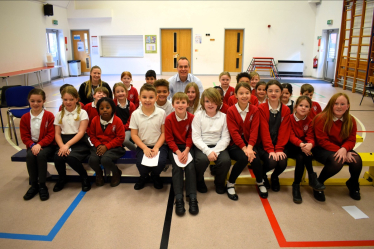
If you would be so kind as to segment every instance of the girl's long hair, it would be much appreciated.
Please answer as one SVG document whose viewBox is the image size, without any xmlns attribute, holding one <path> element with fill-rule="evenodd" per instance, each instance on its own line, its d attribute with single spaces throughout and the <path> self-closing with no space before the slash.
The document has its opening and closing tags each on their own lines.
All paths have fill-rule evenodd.
<svg viewBox="0 0 374 249">
<path fill-rule="evenodd" d="M 86 83 L 85 89 L 87 98 L 90 98 L 92 95 L 92 78 L 91 73 L 90 75 L 90 79 L 84 83 Z M 98 66 L 93 66 L 90 71 L 90 73 L 94 70 L 95 69 L 99 69 L 101 73 L 101 68 Z M 100 78 L 99 86 L 102 87 L 102 81 Z"/>
<path fill-rule="evenodd" d="M 193 112 L 194 114 L 197 109 L 199 105 L 200 94 L 198 86 L 195 82 L 191 82 L 186 85 L 184 93 L 185 92 L 187 95 L 188 90 L 190 87 L 194 87 L 196 96 L 194 100 L 193 108 Z"/>
</svg>

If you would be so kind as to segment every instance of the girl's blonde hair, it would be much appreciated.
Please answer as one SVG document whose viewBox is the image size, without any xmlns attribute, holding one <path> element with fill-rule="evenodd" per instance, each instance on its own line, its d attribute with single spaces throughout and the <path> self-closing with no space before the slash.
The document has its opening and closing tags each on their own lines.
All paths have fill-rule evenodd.
<svg viewBox="0 0 374 249">
<path fill-rule="evenodd" d="M 251 79 L 255 76 L 258 76 L 260 80 L 260 76 L 256 71 L 252 71 L 249 75 L 250 75 Z"/>
<path fill-rule="evenodd" d="M 115 83 L 113 87 L 113 95 L 115 93 L 115 89 L 118 87 L 120 87 L 124 88 L 124 89 L 126 93 L 126 97 L 128 94 L 128 90 L 124 84 L 123 82 L 117 82 L 119 83 Z"/>
<path fill-rule="evenodd" d="M 219 79 L 224 75 L 228 76 L 231 80 L 231 76 L 229 72 L 225 71 L 223 72 L 221 72 L 219 76 Z"/>
<path fill-rule="evenodd" d="M 199 102 L 200 94 L 198 86 L 195 82 L 191 82 L 186 85 L 184 93 L 186 93 L 187 95 L 188 90 L 190 87 L 194 87 L 196 96 L 194 100 L 193 108 L 193 112 L 194 114 L 197 109 L 199 104 Z"/>
<path fill-rule="evenodd" d="M 101 73 L 101 68 L 98 66 L 93 66 L 90 71 L 90 79 L 84 83 L 86 83 L 85 89 L 87 98 L 90 98 L 92 94 L 92 79 L 91 72 L 95 69 L 99 69 Z M 102 87 L 102 81 L 101 78 L 98 86 L 101 87 Z"/>
<path fill-rule="evenodd" d="M 205 105 L 204 107 L 205 99 L 205 98 L 209 99 L 209 100 L 217 105 L 217 110 L 218 112 L 222 104 L 222 99 L 220 94 L 215 88 L 211 87 L 207 89 L 202 93 L 202 95 L 200 101 L 201 106 L 204 111 L 205 111 Z"/>
<path fill-rule="evenodd" d="M 79 121 L 80 119 L 81 106 L 79 102 L 79 96 L 77 91 L 74 87 L 70 86 L 68 86 L 64 88 L 61 93 L 61 97 L 63 100 L 63 97 L 65 94 L 69 94 L 78 100 L 76 104 L 77 108 L 77 117 L 75 120 L 75 121 Z M 62 124 L 62 120 L 64 116 L 65 112 L 65 107 L 63 103 L 62 104 L 61 114 L 60 117 L 59 124 Z"/>
<path fill-rule="evenodd" d="M 349 113 L 350 108 L 350 104 L 349 97 L 344 93 L 337 93 L 332 96 L 327 105 L 321 113 L 320 113 L 314 118 L 313 123 L 318 119 L 319 120 L 324 119 L 324 122 L 323 131 L 329 133 L 332 127 L 334 114 L 333 113 L 333 108 L 338 97 L 342 96 L 346 98 L 349 106 L 347 111 L 343 114 L 343 120 L 342 127 L 340 133 L 340 138 L 344 140 L 348 138 L 353 128 L 353 118 Z"/>
</svg>

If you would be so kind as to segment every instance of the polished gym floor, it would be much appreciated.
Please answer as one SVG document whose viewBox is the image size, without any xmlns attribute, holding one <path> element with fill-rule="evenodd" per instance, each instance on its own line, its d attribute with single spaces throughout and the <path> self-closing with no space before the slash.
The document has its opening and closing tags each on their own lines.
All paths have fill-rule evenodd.
<svg viewBox="0 0 374 249">
<path fill-rule="evenodd" d="M 323 203 L 314 200 L 312 189 L 306 185 L 301 188 L 303 200 L 302 204 L 294 204 L 292 200 L 291 186 L 281 186 L 281 191 L 276 193 L 269 190 L 269 198 L 265 200 L 260 198 L 254 185 L 236 185 L 236 191 L 240 199 L 236 202 L 231 200 L 225 195 L 216 194 L 209 170 L 205 173 L 207 179 L 208 193 L 198 195 L 200 213 L 194 217 L 187 212 L 183 217 L 176 216 L 173 207 L 173 196 L 170 196 L 170 184 L 165 184 L 163 190 L 157 190 L 150 184 L 140 191 L 133 190 L 133 183 L 123 183 L 113 189 L 107 184 L 102 187 L 93 186 L 88 193 L 81 192 L 81 184 L 77 182 L 67 184 L 64 190 L 55 194 L 52 190 L 55 182 L 47 182 L 51 198 L 43 203 L 38 196 L 27 202 L 22 199 L 28 188 L 28 175 L 25 163 L 11 162 L 11 156 L 26 146 L 21 143 L 18 147 L 10 138 L 6 127 L 5 134 L 0 135 L 0 199 L 0 248 L 168 248 L 281 248 L 314 248 L 333 247 L 340 248 L 345 246 L 374 248 L 374 186 L 361 186 L 361 201 L 356 201 L 350 198 L 345 185 L 336 186 L 328 185 L 325 192 L 327 201 Z M 333 87 L 328 83 L 313 84 L 315 91 L 314 100 L 319 102 L 323 109 L 334 93 L 342 91 L 349 95 L 351 103 L 351 114 L 358 120 L 358 134 L 364 138 L 363 142 L 356 145 L 356 152 L 374 152 L 374 104 L 367 96 L 360 107 L 361 94 Z M 73 84 L 77 89 L 83 81 L 87 81 L 88 75 L 55 80 L 43 86 L 47 96 L 46 109 L 56 114 L 61 103 L 59 87 L 65 83 Z M 370 218 L 356 220 L 344 210 L 342 206 L 356 206 Z M 198 76 L 203 83 L 204 88 L 219 84 L 217 76 Z M 139 176 L 135 165 L 119 165 L 125 176 Z M 102 79 L 112 86 L 121 79 L 119 75 L 103 75 Z M 144 82 L 144 76 L 133 76 L 133 85 L 139 89 Z M 280 177 L 292 179 L 294 166 L 289 166 Z M 298 97 L 302 83 L 293 83 L 293 100 Z M 349 178 L 348 166 L 333 178 Z M 48 171 L 52 174 L 57 174 L 53 164 L 49 164 Z M 171 178 L 171 167 L 162 176 Z M 246 168 L 241 175 L 249 177 L 250 173 Z M 19 120 L 15 119 L 19 141 Z M 3 118 L 6 123 L 6 110 L 2 109 Z M 163 75 L 158 77 L 167 79 L 171 76 Z M 90 176 L 94 174 L 87 165 Z M 320 172 L 321 167 L 315 167 L 315 171 Z M 368 171 L 368 167 L 364 167 L 362 173 Z M 76 173 L 68 168 L 68 174 Z M 231 84 L 235 86 L 234 79 Z"/>
</svg>

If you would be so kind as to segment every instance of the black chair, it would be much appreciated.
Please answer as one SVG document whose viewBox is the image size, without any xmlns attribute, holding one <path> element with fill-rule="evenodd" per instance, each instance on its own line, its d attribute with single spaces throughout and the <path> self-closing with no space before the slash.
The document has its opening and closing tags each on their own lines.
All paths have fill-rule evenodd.
<svg viewBox="0 0 374 249">
<path fill-rule="evenodd" d="M 1 108 L 8 108 L 8 106 L 6 100 L 6 96 L 5 94 L 6 90 L 12 87 L 21 86 L 19 85 L 15 85 L 13 86 L 5 86 L 1 88 L 1 95 L 0 112 L 0 116 L 2 128 L 2 132 L 4 133 L 4 126 L 2 117 Z"/>
<path fill-rule="evenodd" d="M 374 104 L 374 99 L 372 91 L 374 92 L 374 85 L 371 83 L 367 83 L 365 88 L 365 92 L 363 92 L 362 98 L 360 104 L 361 107 L 361 104 L 363 100 L 363 99 L 365 96 L 366 91 L 369 91 L 369 94 L 373 101 Z"/>
</svg>

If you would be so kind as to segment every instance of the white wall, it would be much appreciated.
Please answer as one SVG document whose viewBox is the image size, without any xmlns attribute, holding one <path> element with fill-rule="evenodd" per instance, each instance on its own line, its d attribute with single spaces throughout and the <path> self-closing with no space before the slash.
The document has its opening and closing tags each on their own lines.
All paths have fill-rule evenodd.
<svg viewBox="0 0 374 249">
<path fill-rule="evenodd" d="M 51 28 L 61 30 L 63 35 L 68 37 L 70 41 L 70 34 L 67 19 L 67 9 L 54 6 L 54 16 L 48 17 L 43 14 L 43 6 L 40 2 L 24 1 L 0 1 L 0 8 L 1 12 L 0 17 L 1 28 L 0 37 L 0 73 L 10 72 L 15 71 L 45 66 L 47 49 L 46 38 L 46 29 Z M 19 84 L 24 84 L 24 76 L 16 76 L 8 79 L 10 85 Z M 60 58 L 65 58 L 65 61 L 63 62 L 65 75 L 67 75 L 66 65 L 66 59 L 72 54 L 68 51 L 63 53 Z M 36 84 L 37 82 L 35 74 L 29 74 L 29 84 Z M 42 73 L 42 81 L 45 82 L 49 80 L 49 70 Z M 52 24 L 52 20 L 58 20 L 58 26 Z M 1 86 L 5 85 L 5 81 L 2 81 Z M 64 43 L 60 44 L 65 47 Z M 70 44 L 68 49 L 70 50 Z"/>
<path fill-rule="evenodd" d="M 68 11 L 87 9 L 112 9 L 112 19 L 103 20 L 97 19 L 69 19 L 70 29 L 90 29 L 90 36 L 111 35 L 137 35 L 156 34 L 158 38 L 158 54 L 145 54 L 144 58 L 101 58 L 92 54 L 92 65 L 99 65 L 102 69 L 103 74 L 118 74 L 126 69 L 134 74 L 143 74 L 149 69 L 153 69 L 159 74 L 161 69 L 160 46 L 160 28 L 192 28 L 192 34 L 204 34 L 202 44 L 193 44 L 192 70 L 194 74 L 219 74 L 223 69 L 224 47 L 224 28 L 245 28 L 243 70 L 246 70 L 253 56 L 273 57 L 277 60 L 303 60 L 305 64 L 304 75 L 312 75 L 312 52 L 315 42 L 316 4 L 304 1 L 175 1 L 78 1 L 68 6 Z M 210 33 L 210 37 L 205 37 L 205 33 Z M 214 43 L 208 40 L 214 38 Z M 198 48 L 198 52 L 193 51 Z M 271 28 L 266 27 L 270 24 Z"/>
<path fill-rule="evenodd" d="M 320 4 L 317 5 L 316 14 L 315 24 L 315 28 L 313 40 L 314 40 L 314 44 L 312 52 L 312 57 L 313 59 L 316 55 L 318 59 L 318 68 L 313 70 L 311 76 L 322 79 L 323 75 L 324 53 L 326 49 L 324 45 L 325 45 L 326 41 L 327 33 L 322 31 L 329 29 L 339 29 L 338 34 L 337 43 L 337 50 L 339 47 L 339 41 L 342 15 L 343 1 L 330 1 L 322 0 Z M 317 36 L 323 36 L 323 40 L 321 44 L 321 48 L 319 52 L 317 52 L 318 47 L 318 43 Z M 333 24 L 328 26 L 327 20 L 333 20 Z M 335 72 L 334 75 L 335 78 Z"/>
</svg>

